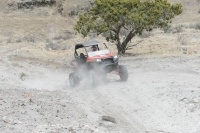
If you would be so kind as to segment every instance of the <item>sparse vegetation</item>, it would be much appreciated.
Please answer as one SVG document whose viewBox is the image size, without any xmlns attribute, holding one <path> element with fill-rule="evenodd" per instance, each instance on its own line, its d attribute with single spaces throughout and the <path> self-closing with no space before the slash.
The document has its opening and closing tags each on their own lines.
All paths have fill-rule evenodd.
<svg viewBox="0 0 200 133">
<path fill-rule="evenodd" d="M 151 31 L 155 28 L 161 28 L 166 27 L 170 23 L 172 18 L 182 13 L 182 6 L 179 4 L 171 5 L 168 1 L 164 0 L 146 1 L 134 0 L 130 1 L 126 0 L 96 0 L 94 4 L 90 9 L 90 10 L 80 15 L 78 21 L 75 26 L 75 30 L 82 34 L 85 37 L 92 32 L 96 33 L 98 35 L 103 34 L 107 35 L 105 37 L 107 41 L 115 42 L 119 54 L 125 54 L 128 44 L 132 38 L 139 34 L 140 35 L 145 31 Z M 126 34 L 124 38 L 121 38 L 121 33 L 122 29 L 126 31 Z"/>
<path fill-rule="evenodd" d="M 177 38 L 180 43 L 180 46 L 178 48 L 183 54 L 187 54 L 188 50 L 187 41 L 186 36 L 182 35 L 179 35 L 181 36 L 177 36 L 179 37 Z"/>
<path fill-rule="evenodd" d="M 151 33 L 146 31 L 142 31 L 144 32 L 140 35 L 138 36 L 141 38 L 147 38 L 151 36 Z"/>
<path fill-rule="evenodd" d="M 181 35 L 179 36 L 177 37 L 179 38 L 177 38 L 181 45 L 187 45 L 187 41 L 185 36 Z"/>
<path fill-rule="evenodd" d="M 71 17 L 79 15 L 79 13 L 83 12 L 84 11 L 88 11 L 89 9 L 89 7 L 82 7 L 82 8 L 78 6 L 79 7 L 75 7 L 67 14 Z"/>
<path fill-rule="evenodd" d="M 11 37 L 7 38 L 7 43 L 21 43 L 22 41 L 22 39 L 20 38 L 14 37 Z"/>
<path fill-rule="evenodd" d="M 8 5 L 6 5 L 10 8 L 8 9 L 14 10 L 18 9 L 17 3 L 13 1 L 13 2 L 8 3 Z"/>
<path fill-rule="evenodd" d="M 200 30 L 200 23 L 199 23 L 195 25 L 195 29 Z"/>
<path fill-rule="evenodd" d="M 62 39 L 62 35 L 58 35 L 54 37 L 53 40 L 58 40 Z"/>
<path fill-rule="evenodd" d="M 60 39 L 64 40 L 68 40 L 72 38 L 74 33 L 70 31 L 67 30 L 62 33 L 60 33 L 52 37 L 52 40 L 62 40 Z"/>
<path fill-rule="evenodd" d="M 63 1 L 60 0 L 56 2 L 56 9 L 62 16 L 63 12 Z"/>
<path fill-rule="evenodd" d="M 162 28 L 165 33 L 179 33 L 184 31 L 182 30 L 188 26 L 185 26 L 181 24 L 179 25 L 173 26 L 169 25 L 165 27 Z"/>
<path fill-rule="evenodd" d="M 200 30 L 200 23 L 195 23 L 197 24 L 192 24 L 188 27 L 190 28 L 197 29 L 195 30 Z"/>
<path fill-rule="evenodd" d="M 16 41 L 16 43 L 21 43 L 22 42 L 21 38 L 17 38 Z"/>
<path fill-rule="evenodd" d="M 183 27 L 185 26 L 182 25 L 178 25 L 173 28 L 173 33 L 179 33 L 183 31 Z"/>
<path fill-rule="evenodd" d="M 11 43 L 11 38 L 8 38 L 7 41 L 7 43 Z"/>
<path fill-rule="evenodd" d="M 23 39 L 24 41 L 34 43 L 36 42 L 36 38 L 33 36 L 25 36 Z"/>
<path fill-rule="evenodd" d="M 163 31 L 166 33 L 168 33 L 172 32 L 172 27 L 169 25 L 165 27 L 163 27 Z"/>
<path fill-rule="evenodd" d="M 28 9 L 34 7 L 41 7 L 48 6 L 52 6 L 56 4 L 56 1 L 54 0 L 31 0 L 29 1 L 23 1 L 17 2 L 17 5 L 18 9 L 25 9 L 23 8 Z"/>
<path fill-rule="evenodd" d="M 200 0 L 197 0 L 197 1 L 200 7 Z M 200 9 L 199 8 L 198 13 L 200 13 Z"/>
</svg>

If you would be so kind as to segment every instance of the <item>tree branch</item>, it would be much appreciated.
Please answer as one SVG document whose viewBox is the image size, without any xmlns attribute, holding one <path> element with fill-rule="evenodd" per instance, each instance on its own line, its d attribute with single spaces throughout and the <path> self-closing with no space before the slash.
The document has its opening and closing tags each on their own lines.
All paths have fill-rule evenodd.
<svg viewBox="0 0 200 133">
<path fill-rule="evenodd" d="M 122 44 L 126 45 L 136 34 L 136 32 L 133 28 L 133 31 L 132 29 L 124 40 Z"/>
<path fill-rule="evenodd" d="M 119 36 L 121 35 L 119 35 L 122 25 L 119 25 L 116 27 L 115 38 L 117 41 L 119 45 L 120 43 L 120 37 Z"/>
<path fill-rule="evenodd" d="M 124 26 L 122 27 L 127 30 L 128 30 L 128 28 Z"/>
<path fill-rule="evenodd" d="M 116 32 L 117 32 L 117 30 L 112 28 L 111 31 Z"/>
<path fill-rule="evenodd" d="M 142 40 L 138 42 L 137 43 L 130 46 L 128 46 L 127 45 L 126 50 L 131 49 L 132 49 L 132 47 L 136 46 L 145 40 Z"/>
</svg>

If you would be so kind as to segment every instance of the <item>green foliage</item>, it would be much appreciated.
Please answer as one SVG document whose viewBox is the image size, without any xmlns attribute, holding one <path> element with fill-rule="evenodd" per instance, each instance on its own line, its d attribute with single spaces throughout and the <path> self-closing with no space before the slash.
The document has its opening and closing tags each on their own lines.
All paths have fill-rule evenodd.
<svg viewBox="0 0 200 133">
<path fill-rule="evenodd" d="M 182 10 L 182 5 L 178 4 L 171 5 L 167 0 L 95 0 L 95 2 L 88 12 L 86 12 L 80 15 L 78 20 L 74 28 L 85 37 L 91 32 L 96 33 L 99 35 L 103 33 L 105 34 L 108 41 L 115 41 L 120 54 L 121 53 L 124 53 L 128 43 L 135 35 L 139 34 L 141 35 L 144 30 L 151 31 L 155 28 L 162 28 L 168 26 L 169 23 L 171 23 L 171 19 L 177 15 L 181 14 Z M 126 35 L 124 40 L 120 40 L 121 31 L 126 29 Z"/>
</svg>

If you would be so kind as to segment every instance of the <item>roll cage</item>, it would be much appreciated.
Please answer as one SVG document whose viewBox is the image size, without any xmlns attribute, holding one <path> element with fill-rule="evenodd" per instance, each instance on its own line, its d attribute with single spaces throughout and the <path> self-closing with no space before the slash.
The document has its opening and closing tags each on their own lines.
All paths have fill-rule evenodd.
<svg viewBox="0 0 200 133">
<path fill-rule="evenodd" d="M 88 51 L 89 53 L 88 48 L 89 47 L 91 47 L 95 45 L 97 46 L 98 51 L 101 50 L 99 46 L 102 45 L 104 45 L 107 50 L 108 48 L 106 44 L 95 40 L 96 41 L 92 41 L 81 43 L 79 43 L 75 45 L 74 57 L 77 58 L 81 58 L 79 57 L 85 55 L 85 57 L 88 57 Z M 80 53 L 76 50 L 80 49 L 82 49 L 80 48 L 84 49 L 85 53 L 84 55 L 81 51 Z"/>
</svg>

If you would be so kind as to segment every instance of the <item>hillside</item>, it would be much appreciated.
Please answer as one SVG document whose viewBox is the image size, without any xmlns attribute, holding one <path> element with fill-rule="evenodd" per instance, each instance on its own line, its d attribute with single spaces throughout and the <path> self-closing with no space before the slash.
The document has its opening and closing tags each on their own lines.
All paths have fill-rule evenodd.
<svg viewBox="0 0 200 133">
<path fill-rule="evenodd" d="M 1 29 L 0 37 L 2 43 L 8 43 L 24 42 L 28 43 L 32 41 L 35 43 L 45 46 L 52 42 L 57 46 L 57 45 L 61 46 L 61 49 L 65 49 L 65 47 L 69 47 L 73 49 L 72 44 L 83 40 L 87 40 L 87 38 L 83 39 L 80 35 L 75 35 L 75 30 L 74 32 L 73 27 L 76 21 L 76 16 L 70 16 L 69 14 L 77 11 L 81 11 L 82 8 L 87 7 L 89 2 L 86 1 L 82 2 L 79 0 L 72 0 L 62 1 L 62 15 L 58 12 L 59 4 L 52 7 L 41 7 L 30 9 L 18 9 L 14 6 L 8 7 L 7 4 L 12 2 L 15 0 L 5 1 L 7 0 L 2 0 L 0 4 L 2 8 L 1 8 L 0 31 Z M 199 27 L 200 15 L 199 11 L 200 3 L 196 0 L 186 1 L 188 0 L 174 0 L 171 2 L 179 2 L 183 4 L 184 11 L 181 15 L 176 17 L 173 21 L 172 27 L 165 33 L 161 30 L 154 30 L 154 32 L 146 33 L 142 37 L 137 37 L 129 44 L 131 45 L 138 42 L 138 41 L 143 40 L 141 44 L 133 48 L 130 52 L 134 54 L 146 54 L 150 53 L 162 55 L 164 53 L 172 55 L 181 54 L 186 52 L 188 54 L 199 54 L 199 49 L 197 45 L 199 44 Z M 57 3 L 61 3 L 61 0 L 57 2 Z M 187 49 L 187 51 L 183 50 Z"/>
</svg>

